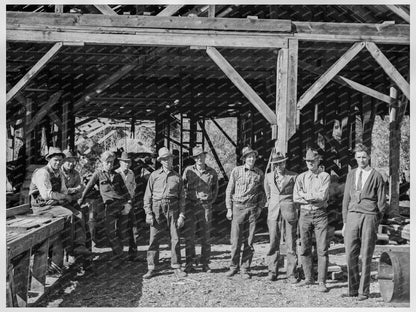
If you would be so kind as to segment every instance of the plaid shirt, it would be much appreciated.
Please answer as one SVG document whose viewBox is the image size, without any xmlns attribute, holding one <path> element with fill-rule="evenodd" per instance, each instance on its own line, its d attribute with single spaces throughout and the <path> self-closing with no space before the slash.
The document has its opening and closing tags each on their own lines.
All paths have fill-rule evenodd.
<svg viewBox="0 0 416 312">
<path fill-rule="evenodd" d="M 251 170 L 245 165 L 241 165 L 236 167 L 232 170 L 226 191 L 226 208 L 231 210 L 232 206 L 232 202 L 247 203 L 259 205 L 264 201 L 263 190 L 263 186 L 264 176 L 263 172 L 259 169 L 254 166 Z"/>
</svg>

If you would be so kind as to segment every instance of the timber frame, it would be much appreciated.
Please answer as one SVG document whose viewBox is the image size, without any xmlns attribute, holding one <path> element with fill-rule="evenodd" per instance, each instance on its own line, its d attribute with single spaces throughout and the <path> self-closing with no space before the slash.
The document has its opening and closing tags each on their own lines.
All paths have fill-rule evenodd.
<svg viewBox="0 0 416 312">
<path fill-rule="evenodd" d="M 57 5 L 48 12 L 26 12 L 19 6 L 8 6 L 6 36 L 8 49 L 7 68 L 9 86 L 7 93 L 8 118 L 11 124 L 20 118 L 18 106 L 25 110 L 26 152 L 30 164 L 34 152 L 33 141 L 42 122 L 51 122 L 58 126 L 60 133 L 59 143 L 64 147 L 75 145 L 74 117 L 109 117 L 125 119 L 155 119 L 160 131 L 169 133 L 169 115 L 165 112 L 187 114 L 196 130 L 200 120 L 230 116 L 240 118 L 237 151 L 247 144 L 262 149 L 265 156 L 274 147 L 283 153 L 288 153 L 299 162 L 306 146 L 320 143 L 322 149 L 334 148 L 342 150 L 329 166 L 337 171 L 334 164 L 339 162 L 344 176 L 350 151 L 355 141 L 355 129 L 357 120 L 363 123 L 363 128 L 371 126 L 376 114 L 386 115 L 390 109 L 410 99 L 409 73 L 410 17 L 409 7 L 404 5 L 355 6 L 351 5 L 321 6 L 328 16 L 324 22 L 322 14 L 314 19 L 306 6 L 193 6 L 171 5 L 148 8 L 135 6 L 135 14 L 126 14 L 128 6 L 90 5 L 81 7 Z M 341 142 L 334 142 L 331 131 L 335 121 L 339 122 L 343 134 Z M 309 21 L 295 20 L 290 16 L 303 16 L 312 16 Z M 163 145 L 167 136 L 157 134 L 158 146 Z M 392 96 L 389 90 L 392 85 L 401 94 Z M 62 77 L 61 81 L 53 83 L 48 75 L 57 78 Z M 364 131 L 362 140 L 368 143 L 368 133 Z M 397 137 L 397 123 L 391 136 Z M 196 144 L 195 139 L 187 148 L 191 150 Z M 249 134 L 243 133 L 250 123 Z M 392 170 L 392 180 L 397 181 L 395 174 Z M 409 106 L 405 105 L 403 114 L 407 112 Z M 159 84 L 166 86 L 157 91 Z"/>
</svg>

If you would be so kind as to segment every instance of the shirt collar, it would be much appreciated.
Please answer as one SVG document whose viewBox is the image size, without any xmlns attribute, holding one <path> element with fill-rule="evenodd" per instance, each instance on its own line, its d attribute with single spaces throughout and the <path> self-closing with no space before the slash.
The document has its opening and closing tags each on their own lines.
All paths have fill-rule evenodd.
<svg viewBox="0 0 416 312">
<path fill-rule="evenodd" d="M 254 167 L 250 169 L 249 166 L 248 167 L 245 163 L 243 166 L 244 166 L 244 170 L 247 171 L 255 171 L 255 167 Z"/>
<path fill-rule="evenodd" d="M 205 168 L 203 170 L 199 170 L 196 165 L 195 163 L 193 166 L 193 169 L 196 171 L 198 171 L 202 173 L 206 172 L 208 169 L 208 167 L 205 163 Z"/>
</svg>

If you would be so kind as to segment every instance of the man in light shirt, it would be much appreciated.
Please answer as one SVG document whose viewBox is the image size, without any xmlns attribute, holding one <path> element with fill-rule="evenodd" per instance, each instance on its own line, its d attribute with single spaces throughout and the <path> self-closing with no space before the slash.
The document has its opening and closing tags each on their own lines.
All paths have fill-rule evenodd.
<svg viewBox="0 0 416 312">
<path fill-rule="evenodd" d="M 345 241 L 348 275 L 348 292 L 342 297 L 357 297 L 359 301 L 368 299 L 370 289 L 370 281 L 371 263 L 377 237 L 377 231 L 378 225 L 384 214 L 386 209 L 386 198 L 384 181 L 381 174 L 369 166 L 370 155 L 367 147 L 362 144 L 357 144 L 355 151 L 355 159 L 357 160 L 358 168 L 351 170 L 348 175 L 345 186 L 342 208 L 344 226 L 342 232 Z M 359 260 L 360 252 L 362 265 L 361 276 L 359 270 Z"/>
<path fill-rule="evenodd" d="M 308 170 L 298 175 L 294 187 L 293 198 L 294 202 L 300 204 L 300 212 L 299 223 L 301 242 L 301 249 L 300 258 L 305 277 L 305 280 L 296 285 L 301 286 L 308 286 L 314 284 L 312 257 L 312 234 L 315 234 L 318 259 L 318 286 L 317 290 L 321 292 L 327 292 L 326 282 L 326 278 L 328 266 L 328 244 L 327 240 L 328 230 L 328 215 L 327 211 L 330 180 L 330 175 L 321 169 L 319 165 L 322 158 L 316 150 L 308 149 L 304 159 L 306 163 Z"/>
<path fill-rule="evenodd" d="M 86 238 L 84 221 L 82 217 L 82 213 L 69 203 L 75 202 L 73 196 L 68 194 L 64 178 L 60 171 L 61 163 L 65 156 L 59 148 L 55 147 L 50 147 L 48 153 L 45 157 L 48 162 L 47 165 L 34 171 L 29 189 L 29 194 L 31 198 L 31 207 L 34 215 L 40 215 L 65 218 L 66 222 L 66 241 L 71 245 L 70 252 L 74 255 L 90 255 L 91 253 L 85 246 Z M 74 216 L 73 221 L 74 227 L 71 226 L 71 216 Z"/>
</svg>

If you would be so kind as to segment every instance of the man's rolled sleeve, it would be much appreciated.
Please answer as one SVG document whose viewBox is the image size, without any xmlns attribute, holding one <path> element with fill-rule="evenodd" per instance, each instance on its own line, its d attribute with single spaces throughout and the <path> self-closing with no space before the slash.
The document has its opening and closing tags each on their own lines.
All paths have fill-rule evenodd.
<svg viewBox="0 0 416 312">
<path fill-rule="evenodd" d="M 50 177 L 49 173 L 45 170 L 38 170 L 36 173 L 35 180 L 34 182 L 37 187 L 39 191 L 40 196 L 45 200 L 63 200 L 67 197 L 65 193 L 56 192 L 52 191 L 52 185 L 50 181 Z M 63 192 L 65 190 L 64 183 L 62 184 L 63 188 L 62 187 Z"/>
</svg>

